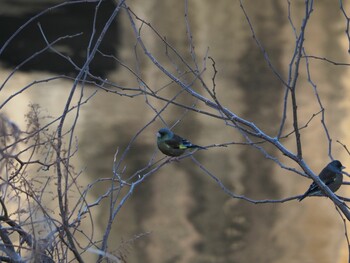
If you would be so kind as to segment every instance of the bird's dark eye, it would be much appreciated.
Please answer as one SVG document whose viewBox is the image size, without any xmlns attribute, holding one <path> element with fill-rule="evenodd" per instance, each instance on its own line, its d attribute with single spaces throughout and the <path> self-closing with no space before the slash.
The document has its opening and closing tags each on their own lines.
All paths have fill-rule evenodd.
<svg viewBox="0 0 350 263">
<path fill-rule="evenodd" d="M 338 162 L 337 160 L 336 165 L 339 169 L 340 167 L 341 169 L 342 165 L 339 160 Z"/>
</svg>

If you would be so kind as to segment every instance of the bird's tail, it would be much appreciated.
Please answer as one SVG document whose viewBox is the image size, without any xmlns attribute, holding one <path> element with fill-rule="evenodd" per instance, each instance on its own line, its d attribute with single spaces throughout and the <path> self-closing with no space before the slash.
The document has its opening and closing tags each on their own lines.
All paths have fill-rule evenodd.
<svg viewBox="0 0 350 263">
<path fill-rule="evenodd" d="M 207 149 L 208 148 L 197 145 L 192 144 L 187 146 L 189 148 L 195 148 L 207 150 Z"/>
<path fill-rule="evenodd" d="M 303 200 L 307 195 L 303 194 L 305 195 L 303 195 L 298 198 L 297 198 L 299 202 Z"/>
</svg>

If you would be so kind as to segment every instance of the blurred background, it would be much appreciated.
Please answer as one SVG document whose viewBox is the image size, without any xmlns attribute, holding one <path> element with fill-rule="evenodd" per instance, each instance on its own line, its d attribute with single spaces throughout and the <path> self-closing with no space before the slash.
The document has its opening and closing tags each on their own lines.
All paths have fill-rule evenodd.
<svg viewBox="0 0 350 263">
<path fill-rule="evenodd" d="M 257 205 L 231 198 L 206 174 L 193 164 L 189 158 L 167 165 L 144 181 L 135 191 L 117 216 L 109 244 L 109 251 L 123 254 L 127 262 L 180 263 L 269 262 L 306 262 L 348 262 L 348 253 L 343 221 L 328 198 L 306 198 L 303 202 L 291 201 L 286 203 Z M 278 131 L 284 100 L 284 87 L 270 69 L 255 41 L 238 1 L 216 1 L 190 0 L 188 4 L 188 18 L 199 65 L 203 65 L 203 59 L 207 52 L 215 61 L 218 73 L 215 80 L 218 97 L 223 105 L 241 117 L 254 122 L 272 137 Z M 84 170 L 79 182 L 84 187 L 98 178 L 111 177 L 115 151 L 124 151 L 134 135 L 156 115 L 146 103 L 143 96 L 127 98 L 99 90 L 81 110 L 75 134 L 79 148 L 72 161 L 76 170 Z M 283 170 L 253 147 L 237 145 L 197 152 L 195 156 L 233 192 L 254 199 L 279 199 L 304 193 L 312 181 Z M 39 22 L 49 42 L 66 35 L 84 33 L 79 37 L 61 40 L 56 48 L 70 57 L 79 67 L 84 63 L 96 4 L 86 3 L 78 5 L 70 5 L 50 11 L 33 22 L 15 37 L 0 57 L 0 83 L 4 83 L 16 66 L 46 45 L 37 24 Z M 304 1 L 293 1 L 288 14 L 288 1 L 244 1 L 245 8 L 258 38 L 278 72 L 286 79 L 296 40 L 289 18 L 293 21 L 298 33 L 305 13 Z M 332 141 L 332 156 L 342 161 L 344 166 L 350 167 L 349 156 L 337 140 L 349 146 L 348 124 L 350 67 L 332 64 L 321 60 L 309 59 L 310 75 L 316 86 L 326 112 L 326 122 Z M 348 47 L 349 43 L 345 33 L 346 23 L 337 2 L 330 5 L 328 1 L 317 1 L 306 31 L 304 48 L 308 54 L 340 62 L 349 63 Z M 11 100 L 0 110 L 24 131 L 26 126 L 24 117 L 32 103 L 40 104 L 44 122 L 61 115 L 73 81 L 59 79 L 34 85 Z M 135 1 L 127 3 L 138 16 L 151 23 L 162 36 L 187 59 L 191 60 L 185 20 L 185 1 Z M 236 132 L 222 121 L 169 106 L 162 115 L 169 126 L 181 119 L 173 131 L 200 145 L 238 141 Z M 51 52 L 44 52 L 27 63 L 13 74 L 0 93 L 1 104 L 10 96 L 36 80 L 48 79 L 61 74 L 73 77 L 79 72 L 70 63 Z M 59 1 L 0 0 L 0 47 L 25 21 Z M 113 55 L 126 64 L 136 67 L 135 48 L 136 41 L 126 15 L 122 12 L 113 23 L 99 49 L 106 54 Z M 319 115 L 301 132 L 304 157 L 311 169 L 317 174 L 330 161 L 327 138 Z M 158 119 L 144 131 L 133 144 L 125 160 L 126 174 L 131 174 L 147 165 L 151 157 L 162 158 L 155 145 L 155 134 L 164 124 Z M 97 54 L 90 67 L 92 73 L 126 87 L 139 87 L 135 77 L 113 60 Z M 312 87 L 309 82 L 304 61 L 301 66 L 298 85 L 298 106 L 300 123 L 306 123 L 312 115 L 320 110 Z M 156 91 L 170 82 L 150 61 L 140 56 L 138 66 L 144 80 Z M 151 52 L 170 68 L 172 64 L 165 60 L 165 45 L 145 28 L 141 35 Z M 108 217 L 108 201 L 93 209 L 95 240 L 101 239 Z M 96 28 L 101 30 L 116 5 L 113 1 L 104 1 L 99 10 Z M 88 198 L 93 201 L 108 188 L 101 183 L 98 189 L 93 189 Z M 290 150 L 295 151 L 294 138 L 290 137 L 283 142 Z M 204 78 L 210 83 L 213 71 L 208 62 Z M 287 164 L 293 164 L 278 154 L 276 150 L 267 146 L 270 153 L 278 156 Z M 86 97 L 94 93 L 98 88 L 92 86 L 84 90 Z M 32 176 L 43 174 L 51 176 L 53 172 L 32 170 Z M 343 186 L 338 193 L 347 197 L 349 187 Z M 165 103 L 153 101 L 153 105 L 160 109 Z M 293 130 L 289 118 L 285 132 Z M 52 206 L 58 206 L 53 199 Z"/>
</svg>

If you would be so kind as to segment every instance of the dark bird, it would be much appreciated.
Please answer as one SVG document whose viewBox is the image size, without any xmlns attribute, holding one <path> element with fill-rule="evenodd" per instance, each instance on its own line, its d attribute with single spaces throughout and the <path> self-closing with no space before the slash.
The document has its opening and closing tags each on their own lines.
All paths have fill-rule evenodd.
<svg viewBox="0 0 350 263">
<path fill-rule="evenodd" d="M 173 133 L 173 132 L 166 128 L 161 128 L 157 133 L 157 144 L 160 151 L 166 155 L 170 156 L 175 157 L 182 155 L 187 149 L 194 148 L 205 149 L 204 147 L 193 144 L 189 141 Z"/>
<path fill-rule="evenodd" d="M 323 182 L 332 192 L 336 192 L 340 187 L 343 181 L 343 176 L 342 171 L 345 167 L 342 165 L 340 161 L 336 160 L 335 160 L 331 162 L 320 172 L 319 177 Z M 323 192 L 315 182 L 313 182 L 310 186 L 308 190 L 300 197 L 297 199 L 300 201 L 304 199 L 305 197 L 310 196 L 324 196 Z"/>
</svg>

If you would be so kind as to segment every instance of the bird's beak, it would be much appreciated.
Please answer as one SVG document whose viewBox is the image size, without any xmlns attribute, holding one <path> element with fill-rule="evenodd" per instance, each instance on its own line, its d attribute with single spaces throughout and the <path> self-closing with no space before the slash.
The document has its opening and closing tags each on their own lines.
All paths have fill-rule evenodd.
<svg viewBox="0 0 350 263">
<path fill-rule="evenodd" d="M 341 169 L 342 170 L 346 168 L 345 166 L 342 166 Z"/>
<path fill-rule="evenodd" d="M 156 135 L 158 139 L 159 137 L 160 139 L 161 135 L 158 131 Z"/>
</svg>

